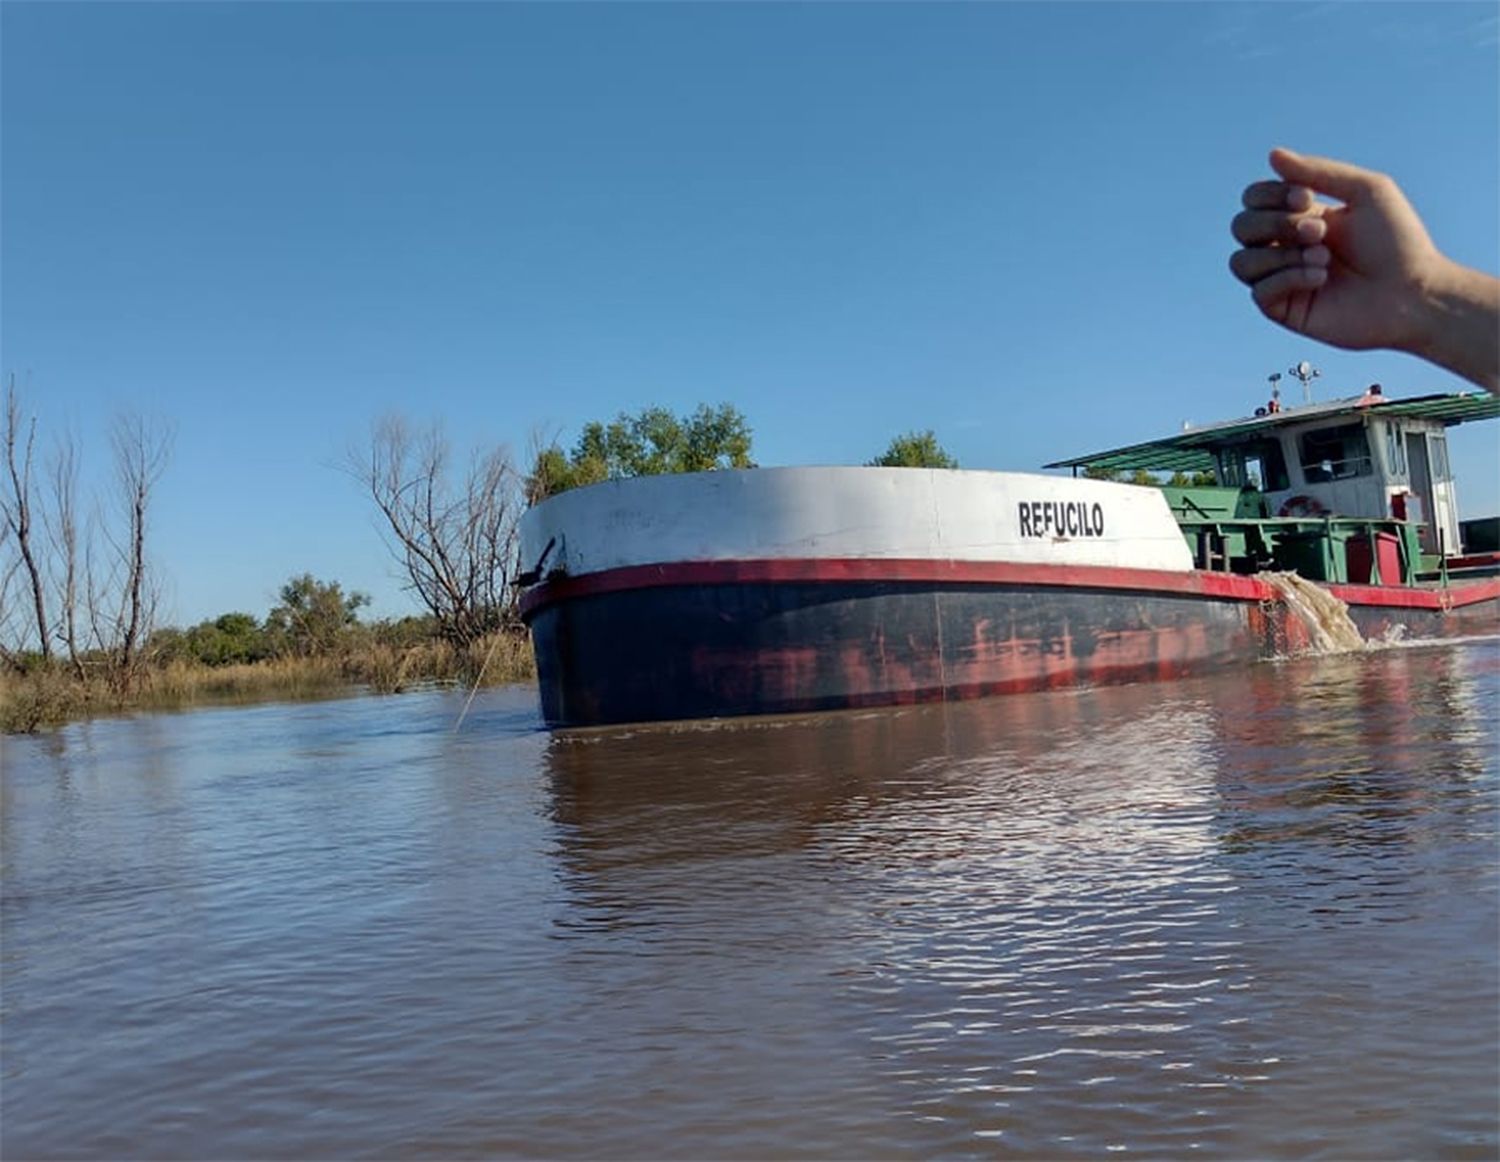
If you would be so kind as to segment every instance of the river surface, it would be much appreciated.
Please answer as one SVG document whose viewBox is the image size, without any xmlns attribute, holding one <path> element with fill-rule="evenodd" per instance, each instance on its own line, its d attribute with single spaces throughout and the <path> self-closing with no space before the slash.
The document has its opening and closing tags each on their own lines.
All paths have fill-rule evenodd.
<svg viewBox="0 0 1500 1162">
<path fill-rule="evenodd" d="M 3 961 L 0 1150 L 5 1158 L 766 1158 L 1103 1157 L 1494 1159 L 1500 1150 L 1500 794 L 1497 790 L 1500 640 L 1262 665 L 1209 679 L 906 709 L 663 728 L 547 733 L 529 689 L 482 692 L 458 728 L 463 694 L 438 692 L 137 717 L 3 741 Z"/>
</svg>

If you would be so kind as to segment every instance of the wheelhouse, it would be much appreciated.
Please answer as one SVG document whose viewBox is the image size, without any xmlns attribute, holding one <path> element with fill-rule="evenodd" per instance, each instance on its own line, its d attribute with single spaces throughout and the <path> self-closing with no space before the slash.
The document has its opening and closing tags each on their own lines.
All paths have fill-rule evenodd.
<svg viewBox="0 0 1500 1162">
<path fill-rule="evenodd" d="M 1461 524 L 1448 453 L 1446 429 L 1457 424 L 1500 416 L 1500 399 L 1487 394 L 1460 393 L 1387 400 L 1375 388 L 1363 396 L 1282 409 L 1274 401 L 1250 417 L 1185 430 L 1178 435 L 1046 465 L 1128 480 L 1170 474 L 1163 491 L 1203 566 L 1247 572 L 1266 567 L 1289 567 L 1320 580 L 1408 583 L 1454 562 L 1496 550 L 1494 520 Z"/>
</svg>

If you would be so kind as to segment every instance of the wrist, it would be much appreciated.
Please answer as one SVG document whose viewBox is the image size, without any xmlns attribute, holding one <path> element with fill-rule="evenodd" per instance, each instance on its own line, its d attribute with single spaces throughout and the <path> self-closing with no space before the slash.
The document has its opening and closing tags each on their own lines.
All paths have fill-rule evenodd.
<svg viewBox="0 0 1500 1162">
<path fill-rule="evenodd" d="M 1399 348 L 1433 362 L 1493 392 L 1500 393 L 1500 279 L 1437 255 L 1429 270 L 1418 280 L 1415 302 L 1410 315 L 1410 336 Z"/>
</svg>

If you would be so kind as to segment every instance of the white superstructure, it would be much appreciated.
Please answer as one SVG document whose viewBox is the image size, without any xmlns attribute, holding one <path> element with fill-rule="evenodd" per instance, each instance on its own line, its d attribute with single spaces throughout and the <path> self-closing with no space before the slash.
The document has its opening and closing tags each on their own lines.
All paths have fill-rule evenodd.
<svg viewBox="0 0 1500 1162">
<path fill-rule="evenodd" d="M 616 480 L 566 492 L 534 506 L 522 522 L 522 569 L 548 575 L 558 570 L 575 577 L 612 569 L 669 562 L 831 558 L 948 560 L 1190 571 L 1191 554 L 1159 488 L 1023 473 L 900 468 L 817 467 L 732 470 Z"/>
</svg>

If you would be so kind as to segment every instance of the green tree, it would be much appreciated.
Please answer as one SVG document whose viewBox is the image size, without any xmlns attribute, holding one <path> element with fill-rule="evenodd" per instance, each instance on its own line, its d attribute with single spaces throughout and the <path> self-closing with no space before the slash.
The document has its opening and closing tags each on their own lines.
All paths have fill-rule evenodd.
<svg viewBox="0 0 1500 1162">
<path fill-rule="evenodd" d="M 1199 487 L 1214 486 L 1218 483 L 1213 471 L 1196 471 L 1190 474 L 1181 470 L 1174 472 L 1166 483 L 1173 487 Z"/>
<path fill-rule="evenodd" d="M 444 635 L 441 623 L 431 614 L 417 616 L 408 615 L 398 618 L 385 618 L 367 624 L 371 642 L 401 651 L 441 639 Z"/>
<path fill-rule="evenodd" d="M 1096 480 L 1129 483 L 1139 486 L 1160 486 L 1163 482 L 1151 471 L 1139 468 L 1132 471 L 1127 479 L 1123 477 L 1120 470 L 1107 468 L 1085 467 L 1084 478 Z"/>
<path fill-rule="evenodd" d="M 369 596 L 358 592 L 344 593 L 338 582 L 319 582 L 310 573 L 289 579 L 280 592 L 280 604 L 272 609 L 266 618 L 265 633 L 278 652 L 309 656 L 330 652 L 337 647 L 350 629 L 358 624 L 358 610 L 369 604 Z"/>
<path fill-rule="evenodd" d="M 596 420 L 585 425 L 571 453 L 565 453 L 555 443 L 538 452 L 526 484 L 528 502 L 535 503 L 557 493 L 610 479 L 651 475 L 755 467 L 750 457 L 752 434 L 745 416 L 728 403 L 712 407 L 703 403 L 689 416 L 680 417 L 665 408 L 651 407 L 633 415 L 624 413 L 608 424 Z"/>
<path fill-rule="evenodd" d="M 255 617 L 244 612 L 229 612 L 211 621 L 205 621 L 184 632 L 177 651 L 193 660 L 212 666 L 259 661 L 270 656 L 273 651 L 264 630 Z"/>
<path fill-rule="evenodd" d="M 868 462 L 866 466 L 955 469 L 959 467 L 958 462 L 938 444 L 934 432 L 930 429 L 922 432 L 912 431 L 893 438 L 885 452 L 880 456 Z"/>
</svg>

